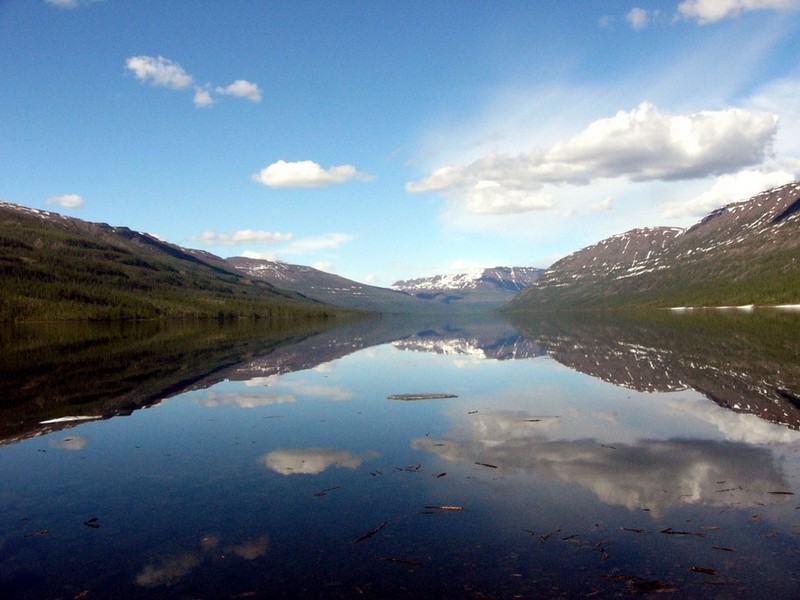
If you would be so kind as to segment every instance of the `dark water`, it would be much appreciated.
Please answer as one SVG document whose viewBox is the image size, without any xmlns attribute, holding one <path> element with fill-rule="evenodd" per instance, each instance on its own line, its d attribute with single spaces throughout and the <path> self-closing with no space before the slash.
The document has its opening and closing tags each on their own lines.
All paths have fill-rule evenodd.
<svg viewBox="0 0 800 600">
<path fill-rule="evenodd" d="M 530 319 L 511 324 L 489 318 L 443 324 L 382 319 L 324 331 L 306 329 L 256 330 L 251 324 L 7 327 L 0 332 L 0 393 L 0 598 L 471 598 L 632 597 L 665 592 L 676 598 L 797 598 L 800 591 L 800 321 L 795 313 L 676 315 L 667 313 L 646 319 Z M 417 400 L 388 399 L 393 395 L 425 393 L 456 396 Z M 63 417 L 98 417 L 64 422 Z"/>
</svg>

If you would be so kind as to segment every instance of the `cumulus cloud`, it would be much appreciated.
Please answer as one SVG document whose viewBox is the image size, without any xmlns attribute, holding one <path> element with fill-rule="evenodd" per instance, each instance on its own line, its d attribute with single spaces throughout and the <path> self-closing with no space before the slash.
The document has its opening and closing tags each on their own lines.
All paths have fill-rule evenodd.
<svg viewBox="0 0 800 600">
<path fill-rule="evenodd" d="M 193 101 L 196 106 L 201 107 L 209 107 L 215 104 L 215 101 L 208 90 L 201 88 L 196 88 L 194 97 Z"/>
<path fill-rule="evenodd" d="M 334 184 L 343 183 L 355 177 L 366 179 L 366 175 L 359 173 L 355 167 L 347 164 L 335 166 L 325 169 L 315 162 L 308 160 L 293 162 L 280 160 L 263 168 L 259 173 L 252 175 L 255 181 L 272 188 L 309 188 L 324 187 Z"/>
<path fill-rule="evenodd" d="M 743 443 L 684 439 L 639 441 L 634 444 L 614 443 L 612 451 L 595 439 L 555 440 L 531 435 L 498 441 L 420 438 L 413 440 L 411 447 L 438 455 L 445 460 L 464 463 L 487 462 L 509 471 L 520 471 L 577 483 L 596 494 L 605 504 L 623 506 L 631 510 L 648 509 L 652 517 L 657 518 L 672 507 L 687 504 L 722 506 L 733 504 L 750 506 L 767 501 L 767 490 L 785 488 L 785 476 L 781 467 L 768 449 Z M 737 489 L 735 494 L 721 495 L 716 481 L 725 480 L 728 487 Z"/>
<path fill-rule="evenodd" d="M 224 232 L 206 231 L 191 237 L 192 241 L 200 242 L 207 247 L 222 246 L 233 246 L 243 244 L 270 244 L 283 241 L 288 241 L 294 238 L 292 233 L 271 232 L 260 230 L 248 230 L 250 229 L 231 232 Z"/>
<path fill-rule="evenodd" d="M 264 465 L 271 470 L 284 475 L 299 474 L 318 474 L 332 467 L 355 469 L 359 468 L 363 461 L 362 458 L 348 451 L 325 448 L 310 448 L 306 449 L 279 449 L 260 457 L 258 462 Z"/>
<path fill-rule="evenodd" d="M 75 194 L 64 194 L 66 195 L 53 196 L 46 199 L 46 204 L 51 205 L 56 204 L 66 208 L 79 208 L 84 206 L 85 202 L 82 196 Z"/>
<path fill-rule="evenodd" d="M 262 98 L 262 92 L 258 85 L 245 80 L 237 80 L 226 87 L 217 87 L 215 92 L 225 95 L 230 95 L 245 98 L 253 102 L 260 102 Z"/>
<path fill-rule="evenodd" d="M 598 179 L 625 178 L 634 182 L 685 180 L 729 173 L 761 163 L 770 152 L 778 121 L 777 115 L 769 112 L 754 112 L 739 108 L 681 114 L 664 113 L 651 103 L 644 102 L 631 111 L 619 111 L 612 117 L 597 120 L 568 140 L 515 156 L 491 153 L 463 167 L 448 166 L 436 170 L 427 178 L 406 184 L 406 190 L 413 193 L 436 191 L 462 202 L 468 211 L 477 214 L 507 214 L 553 207 L 554 200 L 544 187 L 549 184 L 584 185 Z"/>
<path fill-rule="evenodd" d="M 626 20 L 634 30 L 640 30 L 645 28 L 648 23 L 648 14 L 647 10 L 635 6 L 626 16 Z"/>
<path fill-rule="evenodd" d="M 203 108 L 212 106 L 217 102 L 212 95 L 212 90 L 218 94 L 244 98 L 254 102 L 260 102 L 262 92 L 257 84 L 244 80 L 237 80 L 225 87 L 219 86 L 215 88 L 208 83 L 199 85 L 193 76 L 186 72 L 180 64 L 162 56 L 156 57 L 141 55 L 129 57 L 126 61 L 126 67 L 140 81 L 158 87 L 164 87 L 175 90 L 194 89 L 193 103 L 198 107 Z"/>
<path fill-rule="evenodd" d="M 186 72 L 181 65 L 161 56 L 156 57 L 144 56 L 133 56 L 126 59 L 126 66 L 140 81 L 154 85 L 175 89 L 186 89 L 194 84 L 193 77 Z"/>
<path fill-rule="evenodd" d="M 796 0 L 685 0 L 678 7 L 678 11 L 681 16 L 696 20 L 702 24 L 714 23 L 723 19 L 738 16 L 741 12 L 759 10 L 788 10 L 800 8 L 800 1 Z"/>
</svg>

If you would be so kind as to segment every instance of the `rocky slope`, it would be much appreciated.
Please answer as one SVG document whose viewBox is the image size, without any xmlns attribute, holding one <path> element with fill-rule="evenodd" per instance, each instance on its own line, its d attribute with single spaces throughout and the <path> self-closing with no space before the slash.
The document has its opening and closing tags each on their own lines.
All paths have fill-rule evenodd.
<svg viewBox="0 0 800 600">
<path fill-rule="evenodd" d="M 563 308 L 585 308 L 699 306 L 800 303 L 800 182 L 794 182 L 762 193 L 745 201 L 731 204 L 713 212 L 688 230 L 667 227 L 636 229 L 607 239 L 576 252 L 553 264 L 542 277 L 516 297 L 507 308 L 511 311 Z"/>
</svg>

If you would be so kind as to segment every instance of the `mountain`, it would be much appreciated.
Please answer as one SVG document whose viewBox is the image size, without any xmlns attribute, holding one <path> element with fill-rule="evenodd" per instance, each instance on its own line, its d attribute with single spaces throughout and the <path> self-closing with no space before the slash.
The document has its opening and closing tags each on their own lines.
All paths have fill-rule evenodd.
<svg viewBox="0 0 800 600">
<path fill-rule="evenodd" d="M 759 311 L 749 314 L 738 311 L 701 311 L 690 313 L 654 310 L 643 317 L 620 311 L 602 315 L 576 311 L 553 316 L 547 313 L 520 315 L 523 319 L 514 319 L 514 325 L 558 362 L 578 371 L 620 386 L 648 393 L 695 390 L 719 405 L 734 412 L 753 414 L 768 421 L 800 429 L 800 340 L 797 334 L 800 316 L 796 311 Z"/>
<path fill-rule="evenodd" d="M 300 318 L 332 316 L 343 311 L 235 272 L 224 260 L 206 252 L 185 249 L 131 229 L 84 221 L 50 212 L 0 202 L 0 278 L 4 287 L 0 299 L 0 321 L 91 319 L 117 319 L 169 317 L 236 317 L 249 316 L 282 320 Z"/>
<path fill-rule="evenodd" d="M 264 281 L 281 288 L 294 290 L 306 296 L 329 304 L 361 310 L 389 313 L 407 313 L 430 312 L 439 308 L 434 305 L 404 292 L 360 283 L 343 277 L 318 270 L 311 267 L 280 262 L 239 257 L 233 257 L 226 260 L 229 266 L 253 279 Z"/>
<path fill-rule="evenodd" d="M 596 308 L 760 305 L 800 304 L 800 182 L 794 182 L 762 193 L 744 201 L 730 204 L 711 213 L 689 229 L 661 227 L 638 229 L 614 236 L 578 251 L 553 264 L 539 279 L 515 298 L 505 309 L 512 311 L 547 310 L 558 308 Z"/>
<path fill-rule="evenodd" d="M 545 270 L 531 267 L 495 267 L 476 272 L 453 275 L 442 275 L 394 282 L 392 288 L 415 296 L 419 298 L 449 305 L 470 308 L 497 308 L 509 302 L 521 291 L 543 274 Z"/>
</svg>

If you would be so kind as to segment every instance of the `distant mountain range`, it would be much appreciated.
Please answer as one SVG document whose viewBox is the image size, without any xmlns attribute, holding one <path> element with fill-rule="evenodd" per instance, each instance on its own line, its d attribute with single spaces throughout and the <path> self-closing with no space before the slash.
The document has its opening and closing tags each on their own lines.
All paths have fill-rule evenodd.
<svg viewBox="0 0 800 600">
<path fill-rule="evenodd" d="M 425 300 L 431 300 L 449 305 L 467 307 L 485 307 L 498 308 L 508 303 L 521 291 L 540 277 L 546 270 L 532 267 L 494 267 L 475 272 L 452 275 L 442 275 L 394 282 L 392 288 Z"/>
<path fill-rule="evenodd" d="M 662 227 L 638 229 L 614 236 L 578 251 L 556 262 L 534 283 L 513 299 L 507 309 L 513 311 L 590 308 L 714 306 L 761 304 L 772 305 L 800 303 L 800 182 L 795 182 L 762 193 L 748 200 L 731 204 L 713 212 L 689 229 Z"/>
</svg>

